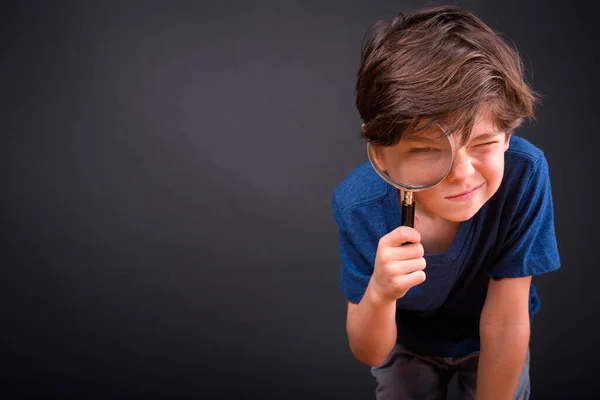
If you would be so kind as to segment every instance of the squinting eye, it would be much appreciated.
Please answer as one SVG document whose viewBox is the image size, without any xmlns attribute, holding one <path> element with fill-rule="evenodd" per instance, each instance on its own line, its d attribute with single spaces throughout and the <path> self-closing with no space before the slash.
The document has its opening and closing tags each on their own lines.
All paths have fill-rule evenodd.
<svg viewBox="0 0 600 400">
<path fill-rule="evenodd" d="M 491 141 L 493 142 L 488 142 L 477 145 L 476 146 L 476 147 L 481 146 L 491 145 L 494 144 L 499 143 L 496 141 Z"/>
</svg>

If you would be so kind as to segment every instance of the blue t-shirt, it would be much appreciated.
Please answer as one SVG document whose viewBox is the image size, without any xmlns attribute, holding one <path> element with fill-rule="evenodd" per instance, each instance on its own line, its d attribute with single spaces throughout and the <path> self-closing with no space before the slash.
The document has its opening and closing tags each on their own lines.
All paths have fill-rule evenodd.
<svg viewBox="0 0 600 400">
<path fill-rule="evenodd" d="M 410 289 L 397 303 L 397 341 L 415 353 L 444 357 L 460 356 L 479 350 L 479 318 L 485 299 L 490 276 L 496 279 L 542 274 L 559 268 L 560 262 L 555 234 L 552 195 L 547 161 L 542 151 L 523 138 L 513 135 L 505 155 L 505 168 L 502 182 L 498 190 L 471 219 L 461 222 L 448 252 L 426 255 L 426 281 Z M 341 260 L 340 287 L 347 300 L 359 304 L 372 274 L 379 239 L 401 225 L 401 207 L 398 200 L 398 191 L 379 177 L 368 161 L 350 173 L 334 191 L 332 202 L 334 216 L 339 228 L 339 249 Z M 530 319 L 539 310 L 540 300 L 532 283 L 529 303 Z"/>
</svg>

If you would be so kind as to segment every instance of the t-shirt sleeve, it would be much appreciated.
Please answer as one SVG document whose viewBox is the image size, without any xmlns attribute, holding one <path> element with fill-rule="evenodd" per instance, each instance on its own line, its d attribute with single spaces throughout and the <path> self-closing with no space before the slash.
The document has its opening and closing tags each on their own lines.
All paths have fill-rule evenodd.
<svg viewBox="0 0 600 400">
<path fill-rule="evenodd" d="M 547 161 L 542 154 L 536 161 L 526 184 L 522 186 L 515 211 L 512 216 L 510 226 L 495 263 L 491 264 L 488 270 L 489 275 L 496 279 L 528 276 L 541 274 L 555 270 L 560 267 L 560 260 L 554 226 L 554 215 L 551 186 Z"/>
<path fill-rule="evenodd" d="M 365 254 L 365 249 L 361 251 L 357 245 L 360 240 L 353 232 L 357 230 L 351 230 L 348 225 L 352 223 L 348 219 L 350 213 L 343 213 L 338 204 L 334 195 L 332 203 L 333 211 L 338 227 L 338 246 L 341 263 L 341 268 L 339 280 L 340 289 L 347 300 L 353 303 L 358 304 L 362 298 L 366 289 L 373 271 L 372 263 L 369 260 L 369 256 Z"/>
</svg>

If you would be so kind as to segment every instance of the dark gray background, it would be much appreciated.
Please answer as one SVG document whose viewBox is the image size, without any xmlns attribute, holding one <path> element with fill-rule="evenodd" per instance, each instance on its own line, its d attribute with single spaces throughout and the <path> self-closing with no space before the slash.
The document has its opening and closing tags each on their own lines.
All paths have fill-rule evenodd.
<svg viewBox="0 0 600 400">
<path fill-rule="evenodd" d="M 25 395 L 150 398 L 184 396 L 208 398 L 372 398 L 374 385 L 368 368 L 352 359 L 345 336 L 345 301 L 338 288 L 339 264 L 335 226 L 330 207 L 332 189 L 355 167 L 366 160 L 352 93 L 361 41 L 366 29 L 377 20 L 426 3 L 415 1 L 205 2 L 201 1 L 53 2 L 18 1 L 3 5 L 1 25 L 1 126 L 0 369 L 5 397 Z M 507 1 L 460 1 L 514 41 L 524 58 L 533 84 L 545 97 L 536 122 L 517 131 L 547 152 L 553 184 L 557 233 L 563 268 L 557 272 L 534 279 L 543 303 L 533 326 L 531 375 L 534 399 L 576 399 L 600 390 L 596 317 L 597 263 L 592 256 L 599 240 L 595 193 L 597 152 L 598 83 L 593 54 L 599 40 L 593 15 L 583 2 Z"/>
</svg>

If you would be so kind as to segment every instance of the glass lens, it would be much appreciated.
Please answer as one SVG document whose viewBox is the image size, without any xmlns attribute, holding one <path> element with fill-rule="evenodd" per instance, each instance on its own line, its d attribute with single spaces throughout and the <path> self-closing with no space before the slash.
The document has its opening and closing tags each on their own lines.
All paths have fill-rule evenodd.
<svg viewBox="0 0 600 400">
<path fill-rule="evenodd" d="M 426 130 L 415 133 L 404 133 L 400 141 L 395 146 L 380 146 L 368 145 L 369 158 L 373 166 L 379 175 L 390 184 L 405 190 L 419 190 L 434 186 L 446 177 L 452 166 L 455 150 L 453 137 L 447 133 L 440 125 L 435 124 Z"/>
</svg>

